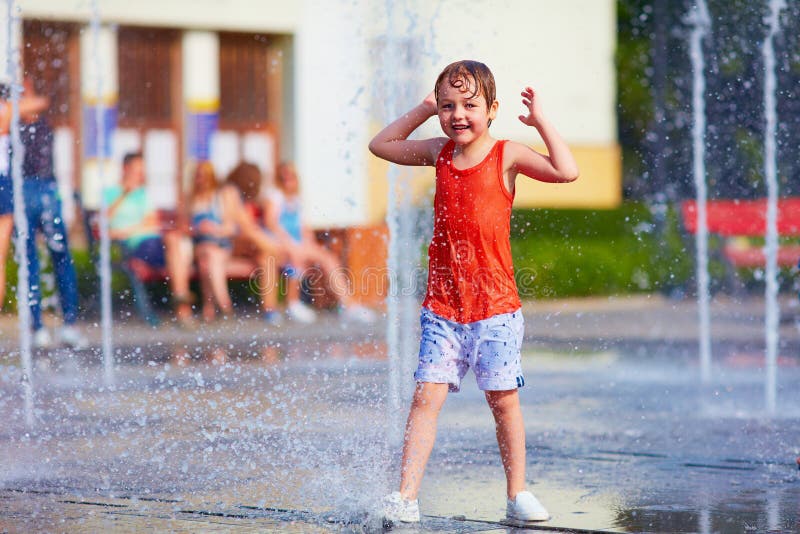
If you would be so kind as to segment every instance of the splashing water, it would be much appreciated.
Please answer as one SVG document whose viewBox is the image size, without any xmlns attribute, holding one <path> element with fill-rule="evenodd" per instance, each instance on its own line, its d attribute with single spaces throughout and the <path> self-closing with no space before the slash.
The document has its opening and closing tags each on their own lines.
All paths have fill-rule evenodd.
<svg viewBox="0 0 800 534">
<path fill-rule="evenodd" d="M 282 517 L 287 530 L 311 515 L 324 527 L 329 516 L 344 525 L 341 531 L 373 531 L 364 511 L 377 510 L 384 479 L 396 476 L 396 468 L 387 474 L 386 429 L 401 441 L 405 386 L 414 387 L 405 367 L 412 355 L 416 304 L 405 268 L 418 257 L 406 171 L 390 165 L 387 225 L 390 229 L 387 339 L 390 362 L 358 360 L 350 347 L 336 349 L 322 332 L 315 342 L 306 330 L 288 333 L 230 321 L 220 328 L 230 335 L 216 339 L 210 331 L 180 335 L 173 350 L 202 355 L 218 345 L 234 362 L 174 364 L 159 340 L 137 336 L 137 325 L 118 320 L 113 333 L 117 353 L 113 355 L 106 207 L 101 204 L 103 367 L 85 353 L 61 360 L 37 358 L 37 432 L 19 432 L 23 421 L 15 421 L 0 433 L 0 456 L 14 460 L 0 467 L 0 481 L 27 498 L 38 494 L 63 505 L 64 494 L 114 498 L 123 516 L 138 513 L 156 519 L 160 504 L 170 513 L 237 517 L 269 512 Z M 625 361 L 622 354 L 574 355 L 572 351 L 546 358 L 533 351 L 525 356 L 531 372 L 545 362 L 542 384 L 524 396 L 525 407 L 531 414 L 545 406 L 550 414 L 535 419 L 531 431 L 543 481 L 560 517 L 579 518 L 599 504 L 613 519 L 592 522 L 636 530 L 648 528 L 635 518 L 652 500 L 656 529 L 687 525 L 686 529 L 710 533 L 719 520 L 718 509 L 763 487 L 765 479 L 780 489 L 767 500 L 767 526 L 774 531 L 796 516 L 794 486 L 784 484 L 779 460 L 793 436 L 789 423 L 766 435 L 760 425 L 744 426 L 727 412 L 707 414 L 695 406 L 696 379 L 685 379 L 683 361 L 662 364 L 634 355 Z M 481 392 L 471 385 L 442 418 L 440 436 L 427 489 L 425 512 L 451 516 L 451 510 L 469 511 L 470 517 L 495 518 L 504 512 L 501 496 L 502 469 L 496 450 L 494 427 Z M 388 120 L 407 110 L 405 96 L 421 96 L 396 67 L 411 45 L 419 45 L 426 36 L 403 32 L 407 5 L 387 1 L 391 32 L 386 32 L 381 89 Z M 704 4 L 696 23 L 697 41 L 695 128 L 698 208 L 705 210 L 705 123 L 702 43 L 710 26 Z M 707 380 L 711 369 L 706 218 L 703 210 L 697 237 L 703 241 L 700 311 L 705 314 L 703 372 Z M 722 450 L 733 442 L 746 463 L 708 466 L 708 450 Z M 736 401 L 760 400 L 761 376 L 750 390 L 748 378 L 733 383 Z M 712 467 L 730 468 L 744 484 L 744 493 L 705 474 Z M 634 451 L 633 472 L 618 480 L 619 459 L 607 450 Z M 705 464 L 690 473 L 698 489 L 671 486 L 669 481 L 686 473 L 687 460 Z M 0 392 L 17 388 L 19 373 L 0 371 Z M 98 34 L 102 29 L 97 0 L 93 0 L 92 27 L 98 64 Z M 281 347 L 272 367 L 255 360 L 259 347 L 269 352 Z M 96 111 L 99 155 L 104 154 L 104 114 Z M 564 462 L 581 462 L 580 477 L 563 469 Z M 587 333 L 564 326 L 564 335 L 580 339 Z M 687 511 L 676 511 L 664 502 L 688 502 Z M 337 323 L 328 329 L 355 342 Z M 96 80 L 98 101 L 109 78 Z M 785 391 L 784 405 L 791 406 L 797 392 Z M 707 502 L 696 496 L 723 493 Z M 581 495 L 574 504 L 567 492 Z M 390 410 L 387 415 L 387 369 Z M 798 373 L 789 368 L 784 380 Z M 0 409 L 8 403 L 0 393 Z M 652 488 L 671 487 L 660 494 Z M 619 498 L 615 486 L 625 489 Z"/>
<path fill-rule="evenodd" d="M 17 302 L 20 338 L 20 354 L 23 370 L 22 382 L 23 386 L 26 424 L 30 427 L 34 426 L 33 407 L 34 403 L 33 384 L 33 372 L 31 348 L 31 323 L 29 301 L 29 274 L 27 260 L 27 238 L 29 230 L 25 213 L 25 203 L 23 195 L 22 172 L 22 164 L 23 148 L 20 137 L 20 115 L 19 111 L 20 91 L 18 76 L 20 68 L 20 54 L 16 37 L 19 33 L 19 20 L 16 15 L 17 9 L 14 0 L 7 0 L 7 26 L 6 30 L 8 55 L 6 65 L 6 71 L 11 90 L 12 115 L 9 130 L 12 148 L 11 155 L 11 170 L 13 182 L 14 202 L 14 224 L 16 228 L 15 250 L 18 269 Z"/>
<path fill-rule="evenodd" d="M 688 22 L 694 26 L 690 38 L 690 53 L 693 75 L 693 172 L 696 191 L 697 217 L 696 245 L 697 271 L 697 291 L 699 322 L 699 341 L 701 376 L 702 382 L 709 382 L 711 374 L 710 301 L 708 261 L 707 191 L 705 161 L 705 141 L 706 127 L 705 104 L 705 63 L 702 44 L 712 25 L 706 2 L 700 0 L 688 17 Z"/>
<path fill-rule="evenodd" d="M 388 404 L 389 416 L 388 441 L 391 446 L 400 443 L 402 435 L 398 430 L 401 424 L 400 363 L 400 330 L 399 317 L 400 313 L 397 273 L 399 262 L 398 236 L 399 232 L 399 218 L 397 202 L 399 173 L 398 166 L 390 165 L 387 173 L 388 183 L 388 201 L 386 218 L 389 234 L 389 241 L 387 267 L 389 273 L 388 288 L 386 301 L 387 317 L 386 330 L 388 367 Z M 382 65 L 390 65 L 392 56 L 397 57 L 397 40 L 393 38 L 392 28 L 394 24 L 394 6 L 392 2 L 386 4 L 387 20 L 387 30 Z M 385 101 L 383 113 L 387 117 L 395 116 L 398 112 L 397 98 L 388 97 Z M 397 94 L 389 86 L 392 77 L 384 70 L 383 82 L 385 95 Z"/>
<path fill-rule="evenodd" d="M 766 122 L 764 148 L 764 169 L 767 192 L 766 235 L 765 251 L 766 265 L 766 286 L 765 290 L 766 308 L 765 324 L 766 352 L 765 400 L 767 413 L 774 414 L 776 408 L 777 352 L 779 337 L 778 275 L 777 264 L 778 241 L 777 222 L 777 205 L 779 189 L 776 165 L 777 152 L 776 141 L 777 120 L 776 105 L 776 87 L 774 39 L 780 28 L 780 11 L 786 7 L 785 0 L 770 0 L 770 14 L 767 18 L 769 32 L 763 43 L 763 51 L 765 75 L 764 86 L 764 105 Z"/>
<path fill-rule="evenodd" d="M 389 365 L 388 394 L 389 423 L 388 438 L 390 446 L 396 447 L 401 443 L 403 432 L 403 405 L 412 395 L 413 383 L 407 378 L 413 373 L 415 361 L 410 358 L 414 351 L 414 332 L 418 311 L 415 290 L 415 274 L 419 259 L 420 237 L 415 231 L 416 215 L 412 202 L 411 187 L 412 176 L 408 169 L 391 164 L 388 170 L 387 225 L 389 229 L 389 246 L 387 266 L 390 277 L 390 285 L 387 297 L 387 341 Z M 415 36 L 411 37 L 416 22 L 409 15 L 408 7 L 394 2 L 387 2 L 385 9 L 387 14 L 387 29 L 382 61 L 383 94 L 390 96 L 384 100 L 383 119 L 386 124 L 411 107 L 418 97 L 415 84 L 409 82 L 414 76 L 414 58 L 418 43 Z"/>
<path fill-rule="evenodd" d="M 101 318 L 102 334 L 102 349 L 104 373 L 104 383 L 108 386 L 112 386 L 114 382 L 114 369 L 112 333 L 111 302 L 111 279 L 110 240 L 108 222 L 108 206 L 105 200 L 105 195 L 101 194 L 99 217 L 100 249 Z M 92 9 L 91 28 L 93 39 L 93 55 L 96 71 L 96 99 L 95 116 L 97 136 L 97 159 L 98 181 L 102 189 L 105 184 L 103 167 L 106 149 L 104 132 L 105 128 L 102 100 L 103 96 L 103 85 L 102 66 L 100 56 L 100 13 L 97 0 L 92 0 Z"/>
</svg>

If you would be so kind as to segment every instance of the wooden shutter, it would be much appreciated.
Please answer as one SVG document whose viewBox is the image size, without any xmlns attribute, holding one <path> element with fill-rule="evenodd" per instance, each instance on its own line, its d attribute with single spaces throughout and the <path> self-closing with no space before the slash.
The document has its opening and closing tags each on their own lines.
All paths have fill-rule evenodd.
<svg viewBox="0 0 800 534">
<path fill-rule="evenodd" d="M 121 27 L 118 34 L 119 104 L 118 102 L 119 125 L 123 127 L 167 128 L 176 127 L 180 114 L 180 95 L 179 50 L 178 32 L 164 29 Z"/>
<path fill-rule="evenodd" d="M 267 36 L 256 34 L 221 33 L 220 38 L 220 127 L 232 129 L 255 129 L 264 128 L 269 118 L 268 72 L 269 40 Z"/>
</svg>

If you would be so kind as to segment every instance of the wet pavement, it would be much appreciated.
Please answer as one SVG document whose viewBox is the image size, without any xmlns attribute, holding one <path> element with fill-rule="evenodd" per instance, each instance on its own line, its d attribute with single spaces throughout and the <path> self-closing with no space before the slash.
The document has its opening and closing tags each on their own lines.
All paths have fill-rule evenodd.
<svg viewBox="0 0 800 534">
<path fill-rule="evenodd" d="M 395 483 L 399 453 L 396 428 L 408 409 L 391 410 L 386 395 L 389 372 L 383 326 L 346 325 L 329 315 L 313 326 L 265 327 L 253 319 L 214 324 L 210 329 L 187 331 L 168 326 L 155 330 L 138 323 L 115 325 L 116 367 L 113 387 L 104 386 L 102 364 L 96 351 L 55 350 L 35 354 L 33 429 L 26 424 L 13 317 L 0 320 L 0 532 L 131 532 L 152 531 L 365 532 L 381 531 L 378 501 Z M 796 307 L 790 299 L 783 301 L 776 412 L 765 413 L 763 305 L 759 298 L 713 300 L 713 377 L 706 385 L 699 380 L 695 303 L 647 297 L 527 303 L 524 363 L 527 386 L 520 391 L 528 438 L 528 483 L 554 516 L 533 530 L 648 532 L 800 532 L 800 353 L 800 331 L 795 323 Z M 499 523 L 504 514 L 504 482 L 490 412 L 469 374 L 462 392 L 450 396 L 443 410 L 437 440 L 420 497 L 423 532 L 514 532 L 523 528 Z M 93 343 L 99 343 L 99 329 L 86 325 Z"/>
</svg>

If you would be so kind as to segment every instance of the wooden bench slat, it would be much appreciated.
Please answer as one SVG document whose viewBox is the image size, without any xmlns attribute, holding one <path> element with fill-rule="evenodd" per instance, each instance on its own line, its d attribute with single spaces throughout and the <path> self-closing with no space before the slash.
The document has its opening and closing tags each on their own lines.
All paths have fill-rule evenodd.
<svg viewBox="0 0 800 534">
<path fill-rule="evenodd" d="M 144 283 L 149 283 L 166 280 L 168 274 L 166 268 L 156 268 L 137 258 L 132 258 L 127 261 L 132 272 Z M 226 264 L 226 277 L 230 280 L 248 280 L 257 268 L 257 264 L 253 261 L 247 258 L 241 257 L 231 257 Z M 192 266 L 190 273 L 190 279 L 196 279 L 197 275 L 196 267 Z"/>
</svg>

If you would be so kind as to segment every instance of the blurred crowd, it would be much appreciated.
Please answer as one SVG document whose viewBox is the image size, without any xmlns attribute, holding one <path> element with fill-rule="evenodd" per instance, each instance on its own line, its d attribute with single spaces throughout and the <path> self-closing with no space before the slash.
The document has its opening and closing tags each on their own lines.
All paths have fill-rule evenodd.
<svg viewBox="0 0 800 534">
<path fill-rule="evenodd" d="M 142 153 L 130 152 L 123 157 L 120 183 L 101 192 L 108 214 L 109 235 L 133 284 L 155 277 L 168 281 L 174 315 L 171 319 L 184 328 L 196 328 L 198 321 L 209 322 L 234 316 L 237 306 L 228 289 L 229 278 L 247 278 L 260 299 L 261 319 L 271 325 L 279 325 L 285 320 L 306 324 L 315 322 L 318 312 L 302 290 L 304 280 L 312 271 L 336 300 L 336 310 L 350 321 L 374 322 L 376 313 L 354 301 L 350 280 L 337 255 L 320 244 L 304 221 L 298 173 L 291 161 L 279 164 L 273 186 L 262 187 L 265 181 L 259 166 L 243 161 L 221 181 L 210 161 L 199 161 L 194 166 L 186 200 L 178 210 L 167 212 L 153 208 L 147 197 L 145 167 Z M 30 290 L 28 296 L 34 347 L 47 347 L 57 344 L 80 348 L 88 343 L 77 324 L 79 316 L 76 274 L 71 254 L 54 170 L 53 153 L 53 131 L 46 118 L 49 98 L 35 93 L 31 79 L 26 79 L 19 102 L 24 208 L 24 227 L 18 228 L 14 220 L 13 185 L 11 177 L 11 107 L 8 87 L 0 84 L 0 303 L 5 301 L 7 258 L 15 230 L 25 238 Z M 62 316 L 58 329 L 47 329 L 42 320 L 40 270 L 36 239 L 40 234 L 50 255 Z M 156 326 L 161 319 L 151 314 L 146 319 Z M 190 282 L 196 278 L 199 290 L 193 295 Z M 136 299 L 148 299 L 143 291 L 134 292 Z"/>
</svg>

